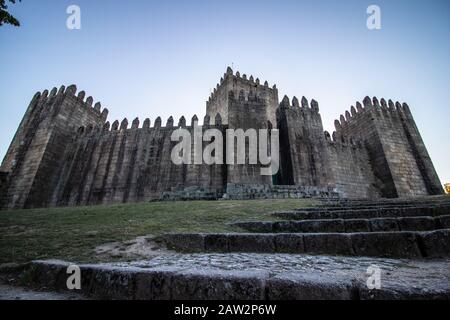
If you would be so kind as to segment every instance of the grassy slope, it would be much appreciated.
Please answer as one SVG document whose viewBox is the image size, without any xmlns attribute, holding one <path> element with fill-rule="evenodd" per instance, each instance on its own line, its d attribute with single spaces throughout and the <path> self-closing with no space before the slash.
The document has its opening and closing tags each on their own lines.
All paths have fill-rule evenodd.
<svg viewBox="0 0 450 320">
<path fill-rule="evenodd" d="M 167 232 L 208 232 L 241 231 L 228 225 L 230 222 L 250 220 L 262 220 L 275 219 L 268 214 L 274 211 L 279 211 L 292 209 L 313 204 L 310 200 L 287 199 L 285 200 L 221 201 L 162 202 L 67 208 L 38 209 L 28 210 L 0 211 L 0 263 L 13 262 L 23 262 L 35 259 L 64 259 L 74 261 L 97 261 L 96 257 L 92 253 L 92 249 L 101 244 L 117 241 L 124 241 L 145 235 L 157 235 Z"/>
</svg>

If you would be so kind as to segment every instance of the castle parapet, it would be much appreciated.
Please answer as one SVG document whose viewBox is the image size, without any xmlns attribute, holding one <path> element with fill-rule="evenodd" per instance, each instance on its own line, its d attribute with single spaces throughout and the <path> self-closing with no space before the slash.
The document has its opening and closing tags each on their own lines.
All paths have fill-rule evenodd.
<svg viewBox="0 0 450 320">
<path fill-rule="evenodd" d="M 106 121 L 108 114 L 108 109 L 106 108 L 102 109 L 100 102 L 93 103 L 93 98 L 90 96 L 85 99 L 86 95 L 86 91 L 81 91 L 77 93 L 77 85 L 71 85 L 66 88 L 65 86 L 61 86 L 59 90 L 55 87 L 50 91 L 50 94 L 48 94 L 48 90 L 45 90 L 46 95 L 41 95 L 41 99 L 46 100 L 45 102 L 51 102 L 51 99 L 55 99 L 65 97 L 73 100 L 78 107 L 87 109 L 99 115 L 102 120 Z"/>
<path fill-rule="evenodd" d="M 285 95 L 279 106 L 281 108 L 289 108 L 294 111 L 298 112 L 299 111 L 305 115 L 307 113 L 311 115 L 319 115 L 319 106 L 318 102 L 314 99 L 313 98 L 310 102 L 306 97 L 303 96 L 300 103 L 297 97 L 295 95 L 292 99 L 292 105 L 288 97 Z"/>
<path fill-rule="evenodd" d="M 379 101 L 377 97 L 370 98 L 365 96 L 362 103 L 356 101 L 356 108 L 352 105 L 349 112 L 348 110 L 342 115 L 340 115 L 340 118 L 334 122 L 335 128 L 337 133 L 339 133 L 346 128 L 352 123 L 358 120 L 361 115 L 369 112 L 380 117 L 397 117 L 400 115 L 404 115 L 405 117 L 412 118 L 408 105 L 405 103 L 402 104 L 399 102 L 394 103 L 391 99 L 387 100 L 385 98 L 381 98 Z"/>
</svg>

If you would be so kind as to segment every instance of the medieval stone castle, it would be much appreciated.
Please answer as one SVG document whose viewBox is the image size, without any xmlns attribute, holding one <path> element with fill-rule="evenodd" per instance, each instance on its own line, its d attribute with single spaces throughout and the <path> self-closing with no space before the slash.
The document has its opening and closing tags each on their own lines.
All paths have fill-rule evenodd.
<svg viewBox="0 0 450 320">
<path fill-rule="evenodd" d="M 35 94 L 13 139 L 1 166 L 0 205 L 4 208 L 23 208 L 99 204 L 144 201 L 163 199 L 273 198 L 322 196 L 327 197 L 370 198 L 401 197 L 442 194 L 443 189 L 407 104 L 366 97 L 362 104 L 358 102 L 335 122 L 336 131 L 331 135 L 324 131 L 317 101 L 285 97 L 279 104 L 278 89 L 251 77 L 234 73 L 229 67 L 206 103 L 206 110 L 202 130 L 213 128 L 223 131 L 229 128 L 278 129 L 280 138 L 280 171 L 272 177 L 260 175 L 259 165 L 199 164 L 173 165 L 170 154 L 175 142 L 171 141 L 171 132 L 181 127 L 191 130 L 198 119 L 195 115 L 189 124 L 183 116 L 176 126 L 171 116 L 164 127 L 159 116 L 153 124 L 146 118 L 141 126 L 138 119 L 133 120 L 130 127 L 127 119 L 111 123 L 107 121 L 108 110 L 97 103 L 93 106 L 92 96 L 85 99 L 85 91 L 78 92 L 74 85 Z"/>
</svg>

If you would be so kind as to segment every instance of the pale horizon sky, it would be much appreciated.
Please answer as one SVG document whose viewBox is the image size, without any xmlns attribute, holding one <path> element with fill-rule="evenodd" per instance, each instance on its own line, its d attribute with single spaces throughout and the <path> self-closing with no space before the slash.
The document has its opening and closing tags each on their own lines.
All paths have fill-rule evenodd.
<svg viewBox="0 0 450 320">
<path fill-rule="evenodd" d="M 46 0 L 36 1 L 24 0 L 16 5 L 10 5 L 10 10 L 21 22 L 21 28 L 0 26 L 1 60 L 0 95 L 1 106 L 0 131 L 0 158 L 4 156 L 21 119 L 35 92 L 72 83 L 109 109 L 109 120 L 140 117 L 141 121 L 147 117 L 153 121 L 160 115 L 164 122 L 171 114 L 176 121 L 183 115 L 189 120 L 195 113 L 201 120 L 205 112 L 205 101 L 228 66 L 233 64 L 233 69 L 278 86 L 280 101 L 284 95 L 317 99 L 325 130 L 332 132 L 334 120 L 367 95 L 408 103 L 442 183 L 450 183 L 449 148 L 450 134 L 448 128 L 450 92 L 450 0 L 380 1 L 351 0 L 345 1 L 276 1 L 268 0 L 190 1 Z M 66 8 L 73 3 L 81 8 L 82 30 L 67 30 L 66 25 Z M 375 4 L 381 8 L 382 29 L 371 31 L 366 28 L 367 6 Z"/>
</svg>

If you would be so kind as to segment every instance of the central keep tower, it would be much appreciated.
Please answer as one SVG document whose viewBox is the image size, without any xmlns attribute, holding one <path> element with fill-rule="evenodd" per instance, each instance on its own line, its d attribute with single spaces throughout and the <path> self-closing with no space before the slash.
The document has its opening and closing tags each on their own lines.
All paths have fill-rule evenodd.
<svg viewBox="0 0 450 320">
<path fill-rule="evenodd" d="M 248 78 L 244 73 L 242 77 L 238 71 L 235 75 L 230 67 L 228 67 L 226 72 L 219 82 L 206 103 L 206 114 L 210 117 L 210 121 L 214 122 L 215 116 L 219 113 L 224 125 L 230 125 L 233 127 L 229 120 L 229 92 L 232 91 L 236 97 L 243 92 L 245 96 L 256 96 L 266 102 L 266 118 L 272 124 L 275 129 L 276 125 L 276 110 L 279 104 L 278 97 L 278 91 L 275 84 L 271 89 L 266 80 L 263 85 L 258 78 L 254 79 L 252 75 Z"/>
</svg>

